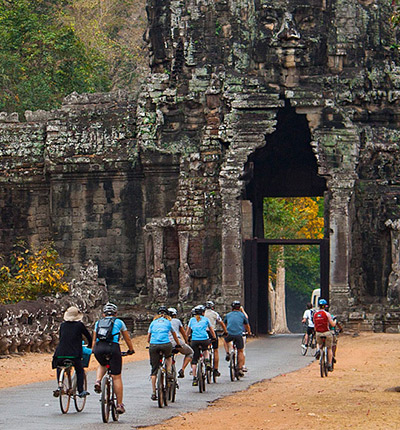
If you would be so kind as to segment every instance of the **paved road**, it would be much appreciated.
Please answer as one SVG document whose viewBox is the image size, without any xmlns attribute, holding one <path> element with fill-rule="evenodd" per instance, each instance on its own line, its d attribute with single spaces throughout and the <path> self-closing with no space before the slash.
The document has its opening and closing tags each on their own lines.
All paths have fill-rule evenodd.
<svg viewBox="0 0 400 430">
<path fill-rule="evenodd" d="M 150 367 L 148 361 L 135 362 L 124 365 L 123 375 L 124 385 L 124 400 L 127 410 L 118 423 L 118 430 L 131 430 L 138 427 L 156 424 L 185 412 L 198 410 L 206 407 L 210 402 L 234 392 L 246 389 L 253 383 L 302 368 L 309 364 L 312 360 L 311 356 L 302 357 L 300 353 L 300 335 L 285 335 L 257 339 L 247 345 L 246 364 L 249 370 L 243 379 L 230 383 L 227 363 L 223 360 L 225 355 L 221 349 L 220 370 L 222 374 L 217 384 L 208 385 L 206 393 L 199 393 L 197 387 L 192 387 L 189 375 L 179 381 L 180 385 L 175 403 L 161 409 L 150 399 L 151 389 L 149 374 Z M 88 398 L 85 409 L 82 413 L 76 413 L 72 404 L 68 413 L 64 415 L 60 412 L 58 399 L 53 398 L 52 391 L 55 387 L 55 380 L 43 383 L 37 383 L 15 388 L 0 390 L 0 429 L 9 430 L 52 430 L 56 429 L 69 430 L 93 430 L 104 429 L 114 424 L 103 424 L 101 418 L 99 396 L 93 393 Z M 94 372 L 89 372 L 88 377 L 89 389 L 92 390 L 95 377 Z"/>
</svg>

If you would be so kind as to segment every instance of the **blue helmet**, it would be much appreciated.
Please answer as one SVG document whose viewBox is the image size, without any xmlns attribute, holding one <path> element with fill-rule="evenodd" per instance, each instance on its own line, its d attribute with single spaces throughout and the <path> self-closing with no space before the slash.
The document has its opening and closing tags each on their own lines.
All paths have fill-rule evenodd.
<svg viewBox="0 0 400 430">
<path fill-rule="evenodd" d="M 325 306 L 329 303 L 326 302 L 328 301 L 322 298 L 318 300 L 318 304 L 321 308 L 321 306 Z"/>
</svg>

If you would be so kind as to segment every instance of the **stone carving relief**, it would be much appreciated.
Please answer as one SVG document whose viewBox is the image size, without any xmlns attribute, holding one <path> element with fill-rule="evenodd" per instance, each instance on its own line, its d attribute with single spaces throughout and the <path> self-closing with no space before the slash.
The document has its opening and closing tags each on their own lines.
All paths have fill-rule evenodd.
<svg viewBox="0 0 400 430">
<path fill-rule="evenodd" d="M 192 290 L 190 271 L 188 260 L 189 248 L 189 232 L 185 231 L 178 232 L 179 246 L 179 255 L 180 259 L 179 274 L 179 293 L 178 297 L 179 301 L 188 301 L 190 298 L 190 294 Z"/>
<path fill-rule="evenodd" d="M 108 299 L 107 287 L 104 280 L 98 278 L 98 267 L 90 260 L 86 268 L 81 268 L 79 279 L 71 281 L 69 294 L 55 297 L 45 297 L 35 301 L 22 301 L 16 304 L 0 305 L 0 356 L 11 354 L 29 352 L 52 352 L 58 341 L 58 333 L 60 324 L 63 320 L 63 314 L 68 307 L 73 305 L 78 307 L 84 314 L 83 321 L 87 327 L 92 326 L 101 313 L 102 306 Z"/>
</svg>

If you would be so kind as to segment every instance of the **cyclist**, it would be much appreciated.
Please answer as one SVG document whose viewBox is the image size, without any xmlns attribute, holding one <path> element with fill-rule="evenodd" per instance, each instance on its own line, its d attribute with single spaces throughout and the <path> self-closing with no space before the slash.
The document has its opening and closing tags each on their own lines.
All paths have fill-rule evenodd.
<svg viewBox="0 0 400 430">
<path fill-rule="evenodd" d="M 197 363 L 200 357 L 200 348 L 202 349 L 204 357 L 207 360 L 209 356 L 208 347 L 215 338 L 216 336 L 209 319 L 204 316 L 205 308 L 203 305 L 199 305 L 194 308 L 194 316 L 189 321 L 187 329 L 187 336 L 191 336 L 191 346 L 194 352 L 192 362 L 193 386 L 198 386 L 198 380 L 196 376 L 197 372 Z M 211 334 L 211 340 L 208 334 L 209 331 Z"/>
<path fill-rule="evenodd" d="M 227 314 L 224 319 L 224 323 L 226 324 L 227 330 L 228 335 L 224 339 L 224 345 L 226 353 L 226 361 L 230 361 L 230 343 L 234 342 L 236 346 L 238 354 L 238 368 L 239 376 L 244 376 L 243 368 L 244 364 L 244 350 L 243 331 L 243 327 L 251 335 L 251 329 L 248 320 L 244 314 L 241 310 L 241 304 L 239 300 L 234 300 L 231 305 L 232 311 Z"/>
<path fill-rule="evenodd" d="M 336 357 L 337 345 L 339 333 L 341 333 L 343 328 L 342 329 L 342 325 L 338 322 L 336 317 L 335 316 L 331 314 L 332 319 L 337 322 L 335 327 L 330 326 L 330 331 L 331 329 L 333 337 L 332 346 L 332 359 L 333 363 L 336 363 Z M 327 305 L 324 309 L 329 313 L 329 309 Z"/>
<path fill-rule="evenodd" d="M 180 348 L 181 347 L 179 339 L 175 332 L 166 306 L 160 306 L 158 309 L 157 314 L 153 319 L 149 327 L 148 332 L 149 352 L 151 368 L 151 375 L 152 391 L 151 400 L 157 400 L 156 389 L 156 384 L 157 374 L 160 362 L 160 352 L 162 352 L 166 360 L 167 376 L 170 380 L 172 377 L 171 371 L 172 363 L 172 351 L 173 347 L 169 337 L 170 333 L 175 343 L 175 347 Z"/>
<path fill-rule="evenodd" d="M 184 378 L 184 373 L 185 369 L 192 359 L 193 355 L 193 350 L 188 344 L 186 333 L 184 329 L 181 320 L 177 316 L 177 310 L 174 308 L 168 308 L 168 312 L 171 318 L 171 322 L 172 326 L 179 340 L 181 346 L 180 353 L 184 355 L 184 358 L 182 366 L 178 373 L 178 378 Z M 176 344 L 170 331 L 169 338 L 174 348 Z"/>
<path fill-rule="evenodd" d="M 214 306 L 215 306 L 213 301 L 210 300 L 205 303 L 205 311 L 204 316 L 210 320 L 212 327 L 215 333 L 217 329 L 217 325 L 218 323 L 221 327 L 225 336 L 227 333 L 226 327 L 222 319 L 218 313 L 214 310 Z M 220 376 L 220 372 L 218 371 L 219 363 L 219 353 L 218 349 L 219 345 L 218 336 L 216 337 L 212 344 L 214 351 L 214 367 L 213 372 L 216 377 Z"/>
<path fill-rule="evenodd" d="M 122 371 L 122 359 L 119 341 L 120 333 L 128 346 L 128 354 L 130 355 L 134 353 L 133 345 L 126 326 L 122 320 L 116 317 L 118 308 L 115 304 L 108 302 L 103 308 L 103 318 L 95 323 L 95 329 L 93 335 L 93 343 L 92 347 L 95 357 L 99 364 L 96 375 L 96 382 L 94 386 L 94 391 L 101 394 L 101 380 L 107 370 L 106 364 L 109 364 L 114 386 L 114 390 L 117 398 L 117 412 L 122 415 L 125 411 L 125 407 L 123 403 L 123 386 L 121 373 Z M 99 339 L 98 327 L 104 321 L 110 325 L 110 338 L 106 339 Z M 107 356 L 111 357 L 108 362 Z"/>
<path fill-rule="evenodd" d="M 84 336 L 88 342 L 89 346 L 92 342 L 92 337 L 90 333 L 82 322 L 83 315 L 76 306 L 70 306 L 64 314 L 64 322 L 61 323 L 59 333 L 59 343 L 53 356 L 52 365 L 52 369 L 57 368 L 57 382 L 61 371 L 59 367 L 63 365 L 64 360 L 67 358 L 73 361 L 77 378 L 77 388 L 79 397 L 84 397 L 90 394 L 89 392 L 84 390 L 84 370 L 82 362 L 82 336 Z M 56 389 L 53 393 L 54 398 L 60 396 L 60 390 Z"/>
<path fill-rule="evenodd" d="M 303 345 L 307 346 L 309 341 L 309 337 L 315 332 L 314 327 L 313 316 L 315 312 L 312 308 L 312 303 L 310 302 L 306 305 L 307 309 L 304 312 L 303 316 L 302 321 L 303 324 L 307 324 L 307 330 L 305 336 L 305 344 Z"/>
<path fill-rule="evenodd" d="M 327 346 L 328 358 L 328 371 L 332 371 L 332 361 L 333 355 L 332 350 L 333 336 L 329 326 L 334 327 L 336 326 L 336 321 L 333 320 L 329 312 L 326 311 L 325 308 L 328 304 L 326 300 L 322 298 L 318 300 L 319 310 L 315 313 L 313 318 L 316 334 L 316 340 L 320 351 L 323 343 L 322 337 L 326 337 L 325 344 L 326 348 Z"/>
</svg>

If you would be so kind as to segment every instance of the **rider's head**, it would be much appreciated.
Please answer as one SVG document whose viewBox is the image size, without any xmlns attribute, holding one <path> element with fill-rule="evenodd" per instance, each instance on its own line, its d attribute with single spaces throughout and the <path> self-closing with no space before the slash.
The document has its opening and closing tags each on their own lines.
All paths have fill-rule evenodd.
<svg viewBox="0 0 400 430">
<path fill-rule="evenodd" d="M 205 303 L 205 308 L 208 309 L 214 309 L 214 302 L 210 300 Z"/>
<path fill-rule="evenodd" d="M 161 307 L 160 305 L 157 311 L 158 314 L 161 315 L 168 315 L 168 311 L 167 307 L 162 305 Z"/>
<path fill-rule="evenodd" d="M 108 302 L 103 308 L 103 313 L 106 315 L 114 315 L 116 314 L 118 309 L 116 305 L 112 303 Z"/>
<path fill-rule="evenodd" d="M 168 312 L 171 317 L 173 318 L 177 316 L 177 311 L 176 309 L 171 307 L 172 308 L 168 308 Z"/>
<path fill-rule="evenodd" d="M 205 307 L 202 305 L 197 305 L 194 309 L 194 314 L 197 315 L 203 315 L 205 311 Z"/>
<path fill-rule="evenodd" d="M 241 308 L 241 304 L 240 301 L 236 300 L 234 301 L 233 301 L 231 305 L 233 311 L 234 310 L 239 310 Z"/>
<path fill-rule="evenodd" d="M 308 302 L 306 306 L 308 310 L 309 309 L 312 309 L 312 303 L 310 302 Z"/>
<path fill-rule="evenodd" d="M 326 307 L 327 307 L 328 304 L 326 300 L 322 298 L 321 297 L 318 301 L 318 304 L 319 308 L 324 309 Z"/>
</svg>

